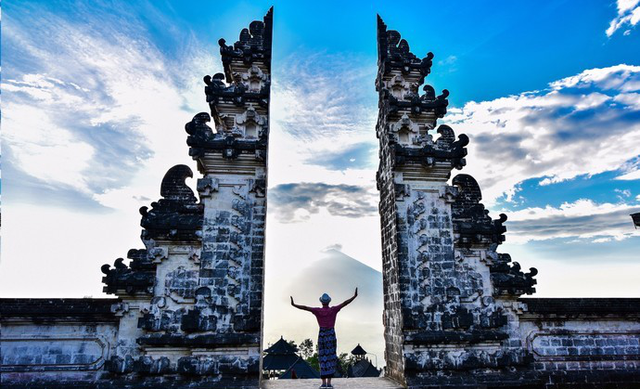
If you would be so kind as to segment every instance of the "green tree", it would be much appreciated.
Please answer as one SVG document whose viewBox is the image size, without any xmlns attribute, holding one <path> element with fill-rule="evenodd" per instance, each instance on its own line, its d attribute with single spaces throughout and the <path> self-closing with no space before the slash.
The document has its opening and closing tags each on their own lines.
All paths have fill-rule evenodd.
<svg viewBox="0 0 640 389">
<path fill-rule="evenodd" d="M 296 349 L 297 352 L 298 348 L 298 347 L 295 341 L 293 340 L 288 340 L 287 343 Z"/>
<path fill-rule="evenodd" d="M 339 369 L 344 376 L 347 374 L 349 366 L 353 364 L 354 360 L 354 357 L 346 353 L 341 353 L 338 357 L 338 361 L 340 369 Z"/>
<path fill-rule="evenodd" d="M 305 358 L 305 359 L 309 365 L 315 369 L 316 371 L 320 371 L 319 361 L 318 354 L 319 353 L 315 352 L 308 358 Z"/>
<path fill-rule="evenodd" d="M 301 355 L 303 359 L 307 360 L 313 355 L 315 350 L 313 341 L 311 339 L 307 338 L 300 343 L 299 349 L 300 355 Z"/>
</svg>

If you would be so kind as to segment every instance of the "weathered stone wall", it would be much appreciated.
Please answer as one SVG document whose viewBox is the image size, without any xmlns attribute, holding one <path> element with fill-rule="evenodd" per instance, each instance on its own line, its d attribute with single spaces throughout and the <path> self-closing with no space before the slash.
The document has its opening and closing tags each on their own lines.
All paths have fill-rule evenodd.
<svg viewBox="0 0 640 389">
<path fill-rule="evenodd" d="M 403 379 L 404 364 L 402 344 L 402 314 L 400 281 L 401 264 L 398 260 L 399 252 L 397 237 L 398 236 L 396 220 L 397 218 L 395 200 L 396 193 L 392 174 L 389 169 L 380 169 L 378 173 L 378 188 L 380 192 L 380 201 L 379 208 L 381 225 L 383 270 L 383 285 L 384 307 L 383 321 L 385 330 L 384 334 L 386 346 L 385 351 L 386 368 L 389 375 L 399 381 Z M 381 150 L 381 166 L 390 165 L 391 151 L 388 147 Z M 403 277 L 403 282 L 408 282 L 407 277 Z M 379 136 L 385 137 L 386 133 Z"/>
<path fill-rule="evenodd" d="M 436 118 L 442 115 L 446 106 L 446 93 L 438 98 L 429 90 L 419 97 L 417 89 L 431 69 L 430 57 L 420 60 L 408 52 L 408 47 L 400 46 L 397 32 L 387 32 L 384 23 L 378 19 L 378 30 L 379 70 L 375 85 L 380 97 L 379 102 L 380 113 L 376 129 L 380 144 L 380 164 L 377 175 L 377 183 L 381 198 L 379 207 L 382 231 L 384 293 L 385 309 L 384 313 L 387 374 L 400 382 L 404 382 L 406 363 L 404 344 L 405 329 L 415 327 L 415 321 L 424 320 L 424 311 L 418 308 L 424 301 L 426 289 L 432 286 L 429 282 L 431 268 L 416 265 L 430 249 L 439 250 L 444 257 L 448 249 L 440 246 L 443 242 L 450 246 L 448 252 L 452 254 L 451 236 L 441 235 L 432 225 L 432 233 L 422 234 L 430 214 L 438 220 L 449 217 L 448 228 L 451 229 L 450 215 L 437 215 L 437 206 L 431 197 L 435 190 L 437 201 L 443 184 L 421 186 L 415 179 L 423 169 L 430 169 L 441 174 L 440 159 L 427 166 L 413 161 L 427 158 L 427 154 L 437 148 L 428 132 L 434 127 Z M 413 234 L 425 235 L 422 243 L 413 240 Z M 421 250 L 417 250 L 416 242 Z"/>
<path fill-rule="evenodd" d="M 522 298 L 523 309 L 519 314 L 519 333 L 526 348 L 532 353 L 534 361 L 533 368 L 538 375 L 544 377 L 548 388 L 559 387 L 593 388 L 608 387 L 640 387 L 640 299 L 586 298 Z"/>
<path fill-rule="evenodd" d="M 0 383 L 3 387 L 13 385 L 27 386 L 55 382 L 95 381 L 102 375 L 105 363 L 115 351 L 119 318 L 112 311 L 112 307 L 119 302 L 114 299 L 0 299 Z"/>
<path fill-rule="evenodd" d="M 518 299 L 521 295 L 534 293 L 536 268 L 526 273 L 507 254 L 496 251 L 504 239 L 506 214 L 493 221 L 483 205 L 480 187 L 473 177 L 461 173 L 448 182 L 452 169 L 462 169 L 469 139 L 463 134 L 457 138 L 450 127 L 435 122 L 446 113 L 448 91 L 437 97 L 431 86 L 426 85 L 419 90 L 431 70 L 433 54 L 420 59 L 410 52 L 408 43 L 378 19 L 378 71 L 376 86 L 379 96 L 379 114 L 376 131 L 380 144 L 380 162 L 377 177 L 380 199 L 385 307 L 386 374 L 411 388 L 439 387 L 560 387 L 585 384 L 594 386 L 609 384 L 630 387 L 640 383 L 637 352 L 639 306 L 628 299 L 614 299 L 606 303 L 618 307 L 613 312 L 593 310 L 594 301 L 581 304 L 578 299 L 568 299 L 551 314 L 548 306 L 554 304 L 548 299 Z M 621 309 L 629 314 L 620 317 Z"/>
<path fill-rule="evenodd" d="M 211 112 L 200 112 L 185 126 L 189 151 L 203 176 L 197 182 L 200 202 L 183 180 L 194 175 L 188 167 L 179 165 L 169 170 L 162 184 L 163 199 L 153 204 L 151 210 L 142 209 L 145 249 L 136 251 L 147 269 L 152 269 L 155 277 L 153 286 L 142 291 L 119 293 L 129 310 L 120 323 L 118 354 L 106 368 L 123 379 L 138 379 L 145 374 L 159 375 L 158 382 L 179 386 L 206 385 L 210 387 L 255 387 L 259 386 L 262 322 L 267 163 L 272 15 L 270 11 L 263 21 L 254 21 L 240 35 L 240 39 L 232 47 L 219 40 L 225 74 L 204 77 L 206 98 Z M 112 284 L 108 268 L 105 283 Z"/>
</svg>

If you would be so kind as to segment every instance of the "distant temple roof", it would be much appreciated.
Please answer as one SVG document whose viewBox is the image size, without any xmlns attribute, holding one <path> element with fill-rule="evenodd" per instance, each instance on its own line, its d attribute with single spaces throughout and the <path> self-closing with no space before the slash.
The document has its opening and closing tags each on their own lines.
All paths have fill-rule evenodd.
<svg viewBox="0 0 640 389">
<path fill-rule="evenodd" d="M 351 352 L 351 354 L 356 355 L 366 355 L 367 353 L 360 345 L 359 343 Z"/>
<path fill-rule="evenodd" d="M 263 357 L 263 370 L 280 371 L 289 369 L 293 365 L 294 365 L 299 358 L 296 354 L 269 354 Z"/>
<path fill-rule="evenodd" d="M 297 349 L 281 337 L 277 342 L 264 351 L 268 354 L 263 359 L 263 370 L 272 370 L 279 371 L 286 370 L 293 366 L 300 357 L 296 354 Z"/>
<path fill-rule="evenodd" d="M 288 368 L 282 375 L 277 378 L 282 379 L 288 379 L 297 378 L 301 379 L 316 378 L 320 378 L 319 372 L 312 368 L 306 361 L 301 358 L 298 358 L 295 363 Z"/>
<path fill-rule="evenodd" d="M 283 354 L 285 355 L 294 354 L 299 350 L 295 347 L 290 344 L 281 336 L 281 339 L 264 351 L 268 354 Z"/>
<path fill-rule="evenodd" d="M 351 377 L 380 377 L 381 371 L 371 364 L 370 360 L 364 359 L 357 362 L 349 367 L 348 376 Z"/>
</svg>

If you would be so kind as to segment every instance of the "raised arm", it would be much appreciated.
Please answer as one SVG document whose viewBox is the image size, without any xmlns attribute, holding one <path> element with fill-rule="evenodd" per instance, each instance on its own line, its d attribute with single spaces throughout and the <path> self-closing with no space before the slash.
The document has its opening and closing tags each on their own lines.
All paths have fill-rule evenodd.
<svg viewBox="0 0 640 389">
<path fill-rule="evenodd" d="M 356 288 L 355 291 L 354 296 L 353 296 L 345 301 L 341 304 L 340 303 L 339 307 L 342 308 L 347 305 L 351 303 L 358 295 L 358 288 Z"/>
<path fill-rule="evenodd" d="M 312 308 L 307 306 L 295 304 L 292 296 L 290 296 L 291 300 L 291 305 L 296 308 L 303 310 L 310 311 L 312 311 Z"/>
</svg>

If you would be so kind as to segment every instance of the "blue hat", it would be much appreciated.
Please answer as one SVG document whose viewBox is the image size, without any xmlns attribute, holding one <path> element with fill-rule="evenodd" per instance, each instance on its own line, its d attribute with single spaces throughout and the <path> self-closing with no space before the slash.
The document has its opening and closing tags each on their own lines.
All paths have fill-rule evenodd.
<svg viewBox="0 0 640 389">
<path fill-rule="evenodd" d="M 331 297 L 326 293 L 324 293 L 319 299 L 320 302 L 324 304 L 328 304 L 331 300 Z"/>
</svg>

